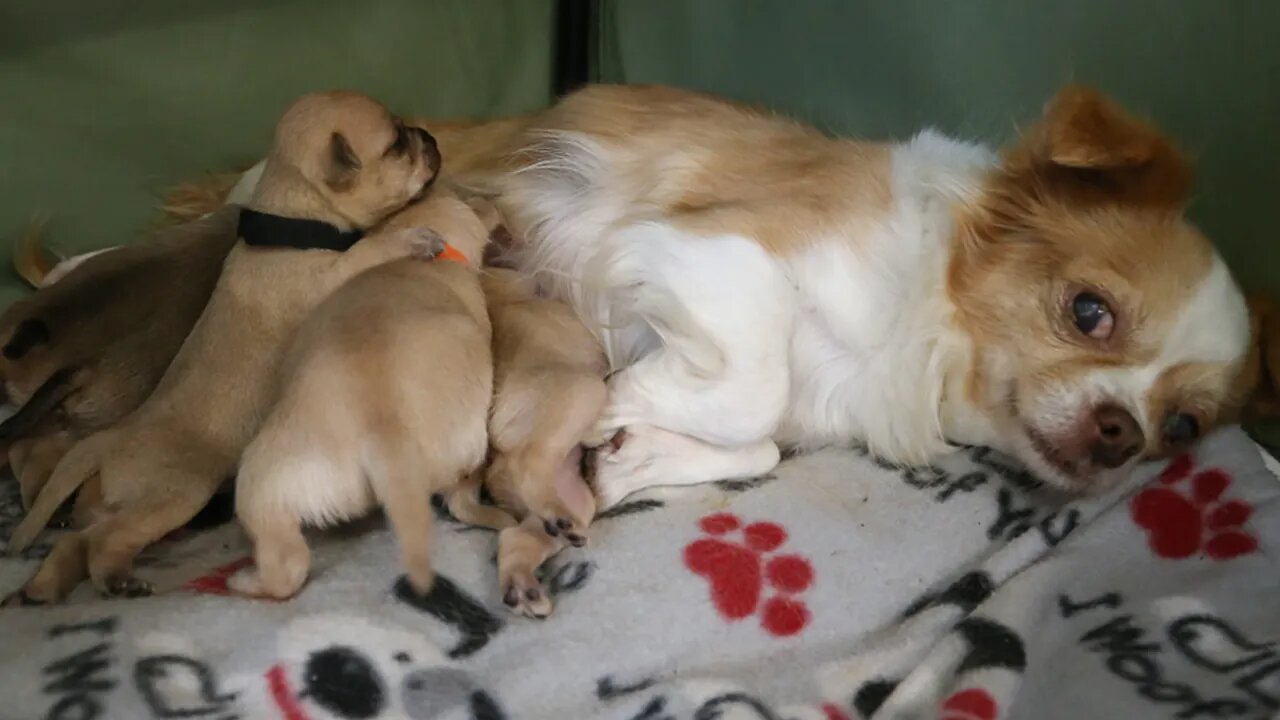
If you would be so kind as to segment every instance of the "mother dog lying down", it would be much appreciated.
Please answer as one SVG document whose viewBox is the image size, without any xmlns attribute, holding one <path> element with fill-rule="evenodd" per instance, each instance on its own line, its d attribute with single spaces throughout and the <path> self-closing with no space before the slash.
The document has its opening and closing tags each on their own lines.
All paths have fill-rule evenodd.
<svg viewBox="0 0 1280 720">
<path fill-rule="evenodd" d="M 1143 459 L 1167 455 L 1232 417 L 1243 394 L 1237 383 L 1251 338 L 1242 294 L 1211 244 L 1182 216 L 1192 175 L 1172 142 L 1091 89 L 1069 86 L 1048 103 L 1042 118 L 1001 154 L 926 131 L 901 144 L 830 138 L 805 125 L 704 95 L 661 87 L 597 86 L 578 91 L 543 113 L 482 124 L 428 123 L 458 180 L 494 196 L 522 245 L 517 262 L 551 294 L 569 300 L 604 344 L 614 368 L 607 407 L 597 426 L 596 483 L 604 507 L 641 488 L 763 473 L 778 461 L 779 447 L 858 442 L 889 461 L 925 464 L 954 444 L 985 444 L 1017 456 L 1043 479 L 1083 492 L 1106 486 Z"/>
</svg>

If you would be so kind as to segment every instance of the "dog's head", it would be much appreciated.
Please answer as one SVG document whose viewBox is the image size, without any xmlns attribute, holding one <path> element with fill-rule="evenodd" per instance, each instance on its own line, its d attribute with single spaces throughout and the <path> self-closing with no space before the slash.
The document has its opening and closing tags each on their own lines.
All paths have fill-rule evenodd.
<svg viewBox="0 0 1280 720">
<path fill-rule="evenodd" d="M 1166 455 L 1191 445 L 1208 430 L 1232 417 L 1240 399 L 1235 389 L 1250 345 L 1250 322 L 1242 294 L 1212 245 L 1183 216 L 1192 174 L 1177 148 L 1149 125 L 1129 115 L 1093 90 L 1070 86 L 1050 102 L 1042 119 L 1008 150 L 975 209 L 961 219 L 961 239 L 950 267 L 948 285 L 961 325 L 972 338 L 976 357 L 964 391 L 992 420 L 1005 446 L 1046 479 L 1073 490 L 1105 487 L 1140 461 Z"/>
<path fill-rule="evenodd" d="M 434 138 L 423 129 L 408 126 L 375 100 L 353 92 L 328 92 L 305 95 L 288 108 L 277 125 L 274 145 L 257 192 L 280 192 L 274 186 L 284 178 L 300 176 L 326 207 L 315 208 L 317 217 L 348 228 L 367 229 L 416 198 L 423 195 L 440 170 L 441 158 Z"/>
<path fill-rule="evenodd" d="M 14 412 L 0 423 L 0 447 L 27 434 L 50 418 L 49 413 L 57 407 L 74 388 L 77 372 L 67 367 L 68 348 L 56 346 L 51 325 L 37 312 L 43 308 L 27 299 L 13 304 L 0 317 L 0 404 Z"/>
</svg>

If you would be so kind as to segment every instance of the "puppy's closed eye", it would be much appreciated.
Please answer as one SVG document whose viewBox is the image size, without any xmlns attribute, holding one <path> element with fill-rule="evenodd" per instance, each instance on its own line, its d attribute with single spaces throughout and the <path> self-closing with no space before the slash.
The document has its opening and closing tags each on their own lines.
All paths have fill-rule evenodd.
<svg viewBox="0 0 1280 720">
<path fill-rule="evenodd" d="M 384 157 L 400 156 L 405 154 L 409 147 L 410 141 L 409 132 L 404 125 L 397 123 L 396 128 L 396 135 L 392 142 L 383 153 Z"/>
<path fill-rule="evenodd" d="M 331 136 L 329 146 L 329 161 L 326 176 L 326 182 L 333 190 L 342 190 L 350 188 L 354 182 L 355 177 L 361 167 L 360 159 L 344 135 L 335 131 Z"/>
<path fill-rule="evenodd" d="M 39 344 L 48 343 L 51 337 L 48 327 L 43 321 L 36 319 L 26 319 L 20 323 L 9 342 L 0 351 L 6 359 L 15 360 L 22 358 L 34 347 Z"/>
</svg>

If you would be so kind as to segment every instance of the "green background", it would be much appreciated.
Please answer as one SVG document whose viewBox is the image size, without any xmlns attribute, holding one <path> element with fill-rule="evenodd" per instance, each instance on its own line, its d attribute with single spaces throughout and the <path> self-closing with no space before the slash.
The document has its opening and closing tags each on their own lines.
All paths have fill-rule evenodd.
<svg viewBox="0 0 1280 720">
<path fill-rule="evenodd" d="M 370 0 L 6 0 L 0 4 L 0 243 L 21 235 L 35 211 L 50 215 L 49 244 L 69 252 L 134 241 L 154 216 L 158 195 L 170 185 L 206 171 L 224 171 L 255 160 L 265 151 L 276 117 L 293 98 L 307 91 L 340 87 L 362 89 L 403 112 L 455 116 L 489 116 L 536 109 L 550 101 L 553 0 Z M 0 305 L 23 293 L 23 285 L 6 265 L 0 276 Z"/>
<path fill-rule="evenodd" d="M 603 46 L 599 75 L 602 79 L 677 84 L 767 104 L 838 133 L 900 138 L 927 124 L 966 138 L 1002 142 L 1014 136 L 1017 124 L 1030 122 L 1057 88 L 1071 79 L 1095 85 L 1170 132 L 1196 160 L 1199 183 L 1189 212 L 1219 247 L 1245 286 L 1280 293 L 1280 235 L 1272 214 L 1280 203 L 1280 2 L 1258 0 L 797 0 L 788 3 L 748 0 L 605 2 L 601 23 Z"/>
</svg>

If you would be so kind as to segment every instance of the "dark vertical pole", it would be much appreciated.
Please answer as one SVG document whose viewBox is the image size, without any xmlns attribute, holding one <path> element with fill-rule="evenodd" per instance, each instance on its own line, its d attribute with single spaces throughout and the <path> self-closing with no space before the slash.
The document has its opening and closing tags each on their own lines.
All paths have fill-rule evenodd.
<svg viewBox="0 0 1280 720">
<path fill-rule="evenodd" d="M 598 0 L 557 0 L 554 39 L 555 45 L 553 91 L 557 98 L 590 81 L 591 65 L 595 59 L 597 34 L 595 24 L 598 17 Z"/>
</svg>

